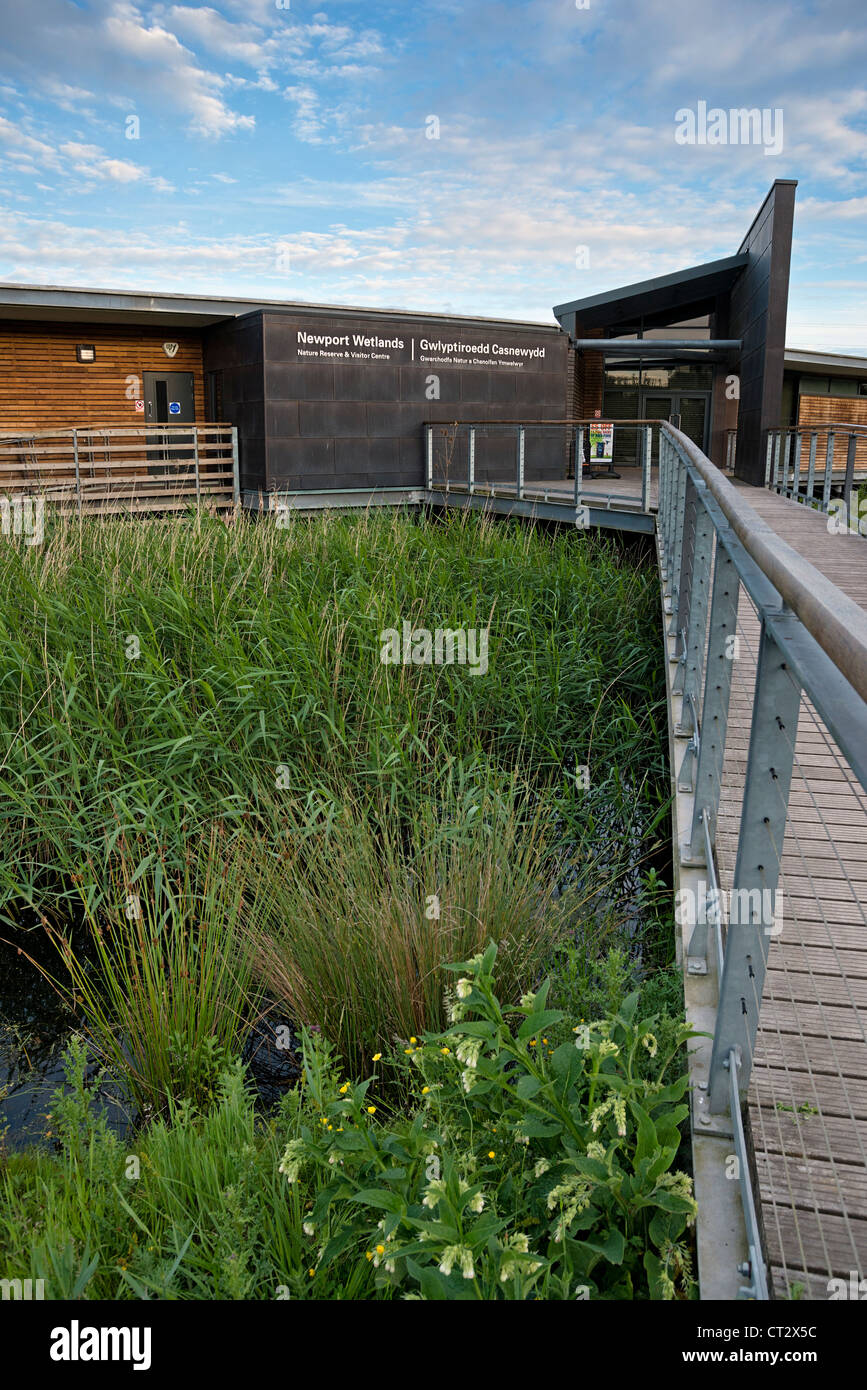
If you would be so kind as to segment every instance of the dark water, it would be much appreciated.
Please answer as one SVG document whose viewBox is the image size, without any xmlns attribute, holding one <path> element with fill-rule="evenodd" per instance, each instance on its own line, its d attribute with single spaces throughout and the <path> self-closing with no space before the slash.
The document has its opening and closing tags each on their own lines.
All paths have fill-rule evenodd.
<svg viewBox="0 0 867 1390">
<path fill-rule="evenodd" d="M 0 1141 L 17 1150 L 35 1142 L 51 1146 L 50 1097 L 64 1081 L 62 1057 L 71 1035 L 83 1028 L 83 1019 L 75 1014 L 28 956 L 56 977 L 64 977 L 63 965 L 45 930 L 0 928 L 0 1096 Z M 651 807 L 628 783 L 615 794 L 604 786 L 579 791 L 584 855 L 579 863 L 570 863 L 553 889 L 554 898 L 576 888 L 584 901 L 581 913 L 582 931 L 594 916 L 601 925 L 615 918 L 621 925 L 621 938 L 631 942 L 637 967 L 641 970 L 643 929 L 648 914 L 643 881 L 650 866 L 664 877 L 669 854 L 665 824 L 658 827 L 654 837 L 660 844 L 659 852 L 649 860 Z M 300 1038 L 281 1005 L 266 1001 L 258 1017 L 250 1022 L 243 1053 L 258 1102 L 265 1108 L 278 1100 L 300 1075 Z M 121 1135 L 133 1127 L 134 1117 L 123 1102 L 122 1084 L 106 1080 L 95 1061 L 87 1069 L 93 1105 L 102 1110 L 110 1127 Z M 86 956 L 86 937 L 82 928 L 74 947 Z M 569 860 L 578 844 L 568 845 L 562 859 Z M 593 890 L 601 875 L 604 887 Z"/>
<path fill-rule="evenodd" d="M 650 869 L 664 879 L 670 868 L 670 855 L 667 820 L 651 831 L 654 814 L 652 806 L 628 778 L 621 778 L 614 788 L 608 783 L 577 790 L 575 794 L 583 832 L 581 839 L 570 839 L 566 826 L 561 822 L 558 828 L 567 841 L 562 858 L 571 861 L 579 849 L 583 851 L 579 861 L 569 863 L 555 887 L 553 895 L 556 899 L 570 891 L 577 891 L 585 906 L 582 916 L 594 916 L 600 923 L 614 918 L 620 923 L 623 936 L 633 945 L 636 956 L 641 956 L 643 931 L 648 914 L 645 880 Z"/>
<path fill-rule="evenodd" d="M 63 1054 L 73 1033 L 82 1029 L 84 1020 L 71 1009 L 38 966 L 61 981 L 65 973 L 57 951 L 42 927 L 29 928 L 25 924 L 19 929 L 0 927 L 0 1097 L 0 1137 L 7 1147 L 19 1149 L 31 1143 L 51 1144 L 53 1125 L 46 1117 L 51 1108 L 50 1096 L 64 1081 Z M 110 1126 L 120 1134 L 130 1125 L 128 1115 L 111 1090 L 97 1082 L 100 1069 L 94 1060 L 85 1073 L 95 1104 L 103 1110 Z"/>
<path fill-rule="evenodd" d="M 61 981 L 65 973 L 58 953 L 43 928 L 0 929 L 0 1142 L 17 1151 L 33 1144 L 52 1147 L 56 1128 L 48 1117 L 53 1092 L 65 1083 L 63 1055 L 74 1032 L 83 1031 L 84 1019 L 69 1007 L 39 967 Z M 300 1076 L 300 1037 L 281 1005 L 267 1001 L 259 1016 L 250 1023 L 243 1052 L 256 1098 L 263 1108 L 275 1103 Z M 97 1060 L 92 1060 L 85 1071 L 93 1109 L 104 1113 L 108 1127 L 121 1136 L 134 1128 L 136 1116 L 124 1099 L 122 1083 L 106 1078 Z M 86 949 L 83 930 L 74 948 L 84 957 Z"/>
</svg>

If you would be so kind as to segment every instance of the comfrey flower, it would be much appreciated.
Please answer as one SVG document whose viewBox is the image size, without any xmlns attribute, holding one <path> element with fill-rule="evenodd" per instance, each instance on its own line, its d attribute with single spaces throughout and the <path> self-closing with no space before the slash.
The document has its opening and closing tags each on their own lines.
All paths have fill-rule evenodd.
<svg viewBox="0 0 867 1390">
<path fill-rule="evenodd" d="M 604 1161 L 606 1154 L 606 1148 L 600 1141 L 590 1141 L 586 1147 L 586 1151 L 587 1157 L 601 1161 Z"/>
<path fill-rule="evenodd" d="M 533 991 L 523 995 L 520 997 L 520 1007 L 531 1011 L 535 1002 L 536 995 Z"/>
<path fill-rule="evenodd" d="M 535 1163 L 534 1174 L 537 1178 L 542 1176 L 550 1169 L 551 1165 L 549 1160 L 545 1158 L 541 1158 Z"/>
<path fill-rule="evenodd" d="M 440 1200 L 445 1197 L 447 1189 L 445 1180 L 440 1178 L 431 1180 L 427 1188 L 422 1201 L 422 1205 L 431 1209 L 437 1206 Z"/>
<path fill-rule="evenodd" d="M 474 1270 L 472 1253 L 468 1247 L 461 1245 L 454 1245 L 444 1248 L 439 1268 L 440 1272 L 446 1276 L 450 1275 L 455 1264 L 459 1264 L 463 1279 L 470 1279 L 474 1278 Z"/>
<path fill-rule="evenodd" d="M 466 1007 L 452 996 L 447 996 L 445 1006 L 449 1023 L 453 1025 L 457 1023 L 462 1022 L 466 1015 Z"/>
<path fill-rule="evenodd" d="M 540 1267 L 540 1262 L 520 1258 L 529 1254 L 529 1241 L 526 1233 L 517 1233 L 509 1239 L 503 1252 L 500 1269 L 500 1280 L 503 1284 L 523 1271 L 529 1274 L 535 1273 Z"/>
<path fill-rule="evenodd" d="M 456 992 L 458 1000 L 464 1000 L 468 998 L 473 988 L 473 981 L 465 977 L 463 977 L 458 980 L 456 987 Z"/>
<path fill-rule="evenodd" d="M 466 1066 L 473 1069 L 477 1067 L 479 1056 L 481 1052 L 483 1040 L 481 1038 L 469 1037 L 462 1040 L 456 1048 L 456 1058 Z"/>
<path fill-rule="evenodd" d="M 590 1119 L 591 1130 L 595 1133 L 600 1129 L 603 1120 L 611 1110 L 613 1105 L 613 1098 L 609 1098 L 598 1106 L 591 1112 Z"/>
<path fill-rule="evenodd" d="M 462 1085 L 465 1093 L 469 1094 L 478 1080 L 475 1071 L 471 1068 L 465 1068 L 462 1074 Z"/>
<path fill-rule="evenodd" d="M 657 1187 L 670 1190 L 690 1203 L 691 1211 L 687 1218 L 687 1226 L 693 1226 L 697 1212 L 697 1204 L 694 1199 L 692 1179 L 686 1174 L 682 1172 L 669 1172 L 664 1174 L 658 1179 Z"/>
<path fill-rule="evenodd" d="M 468 1204 L 470 1210 L 479 1215 L 484 1210 L 485 1204 L 485 1199 L 482 1191 L 480 1189 L 470 1200 Z M 461 1192 L 467 1191 L 467 1186 L 461 1183 Z"/>
<path fill-rule="evenodd" d="M 286 1176 L 288 1183 L 296 1182 L 305 1157 L 305 1147 L 302 1140 L 293 1140 L 286 1146 L 278 1171 Z"/>
<path fill-rule="evenodd" d="M 655 1057 L 658 1049 L 657 1039 L 651 1032 L 643 1036 L 641 1040 L 643 1045 L 647 1050 L 650 1057 Z"/>
<path fill-rule="evenodd" d="M 582 1176 L 574 1176 L 566 1179 L 549 1191 L 547 1202 L 548 1210 L 553 1211 L 559 1204 L 561 1208 L 560 1216 L 555 1226 L 554 1233 L 555 1242 L 563 1241 L 570 1226 L 575 1217 L 590 1205 L 591 1185 Z"/>
<path fill-rule="evenodd" d="M 618 1056 L 620 1050 L 617 1044 L 610 1040 L 603 1040 L 599 1046 L 599 1055 L 600 1059 L 604 1059 L 610 1056 Z"/>
</svg>

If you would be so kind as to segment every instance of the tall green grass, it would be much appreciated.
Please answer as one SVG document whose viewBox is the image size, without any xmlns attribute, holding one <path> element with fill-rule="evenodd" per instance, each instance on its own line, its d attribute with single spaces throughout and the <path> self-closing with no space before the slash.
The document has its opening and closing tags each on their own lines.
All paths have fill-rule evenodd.
<svg viewBox="0 0 867 1390">
<path fill-rule="evenodd" d="M 498 522 L 467 513 L 433 521 L 394 511 L 295 522 L 286 528 L 245 519 L 86 520 L 49 526 L 42 547 L 5 545 L 0 559 L 0 916 L 14 924 L 25 904 L 56 932 L 98 1048 L 116 1067 L 125 1067 L 138 1100 L 162 1110 L 170 1093 L 197 1093 L 202 1046 L 234 1047 L 243 1006 L 261 987 L 284 996 L 305 1022 L 320 1022 L 355 1061 L 382 1037 L 438 1026 L 442 1007 L 440 965 L 494 938 L 513 977 L 532 976 L 565 915 L 551 906 L 552 864 L 593 832 L 571 773 L 588 763 L 593 785 L 634 786 L 653 802 L 665 787 L 656 575 L 613 541 Z M 386 666 L 380 660 L 380 632 L 407 621 L 415 626 L 490 630 L 489 670 L 475 677 L 463 666 Z M 82 916 L 96 946 L 95 968 L 80 960 L 68 925 Z M 142 919 L 118 921 L 118 904 L 133 888 L 142 898 Z M 610 862 L 584 867 L 599 883 L 621 871 L 614 850 Z M 439 920 L 423 915 L 433 894 L 442 900 Z"/>
<path fill-rule="evenodd" d="M 0 552 L 0 738 L 0 889 L 8 901 L 28 897 L 45 907 L 49 882 L 60 896 L 69 891 L 68 865 L 92 860 L 98 875 L 121 837 L 147 835 L 181 866 L 185 841 L 219 817 L 233 834 L 247 827 L 269 836 L 280 830 L 288 803 L 315 808 L 383 794 L 400 816 L 442 775 L 482 780 L 522 765 L 544 780 L 557 766 L 591 762 L 596 780 L 615 767 L 661 767 L 661 699 L 653 574 L 601 539 L 551 535 L 463 515 L 428 525 L 402 513 L 298 522 L 286 529 L 240 521 L 231 527 L 202 515 L 182 524 L 88 519 L 50 529 L 43 547 L 4 546 Z M 490 670 L 474 679 L 464 667 L 389 667 L 379 663 L 379 632 L 404 620 L 427 627 L 491 627 Z"/>
<path fill-rule="evenodd" d="M 446 1026 L 444 995 L 449 980 L 443 962 L 471 957 L 493 940 L 500 945 L 500 972 L 509 989 L 519 994 L 536 980 L 558 941 L 578 926 L 583 894 L 553 895 L 564 866 L 552 832 L 550 806 L 518 784 L 495 794 L 488 792 L 463 803 L 456 799 L 421 802 L 408 828 L 386 813 L 349 805 L 335 822 L 311 835 L 295 820 L 288 825 L 288 849 L 278 856 L 262 841 L 247 847 L 266 906 L 246 934 L 261 988 L 288 1004 L 295 1018 L 317 1025 L 337 1045 L 349 1069 L 363 1075 L 373 1053 L 387 1048 L 394 1041 Z"/>
</svg>

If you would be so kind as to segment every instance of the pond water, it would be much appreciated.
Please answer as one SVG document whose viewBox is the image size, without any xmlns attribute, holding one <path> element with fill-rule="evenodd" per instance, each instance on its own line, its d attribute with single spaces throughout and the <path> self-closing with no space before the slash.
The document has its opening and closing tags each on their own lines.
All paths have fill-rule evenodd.
<svg viewBox="0 0 867 1390">
<path fill-rule="evenodd" d="M 72 1034 L 82 1028 L 82 1021 L 33 962 L 56 975 L 62 975 L 59 957 L 46 932 L 25 922 L 20 930 L 0 929 L 0 1097 L 0 1140 L 16 1150 L 33 1143 L 52 1145 L 51 1122 L 46 1119 L 52 1093 L 64 1080 L 62 1056 Z M 612 796 L 610 786 L 577 791 L 592 831 L 583 862 L 571 866 L 554 889 L 555 897 L 574 887 L 587 894 L 581 920 L 586 925 L 589 916 L 602 923 L 616 917 L 627 940 L 632 942 L 637 967 L 641 970 L 643 928 L 646 916 L 642 879 L 650 866 L 663 873 L 668 852 L 665 831 L 658 832 L 664 849 L 653 859 L 647 860 L 652 809 L 628 784 Z M 260 1104 L 272 1105 L 298 1077 L 298 1039 L 291 1020 L 279 1005 L 268 1003 L 261 1017 L 251 1023 L 243 1052 Z M 93 1105 L 102 1109 L 111 1128 L 121 1135 L 132 1127 L 132 1119 L 120 1099 L 123 1088 L 99 1077 L 100 1067 L 93 1062 L 88 1070 Z M 600 869 L 615 881 L 593 894 L 590 877 L 598 878 Z"/>
<path fill-rule="evenodd" d="M 83 1029 L 83 1018 L 67 1005 L 42 970 L 62 978 L 59 956 L 44 930 L 24 923 L 19 930 L 5 927 L 0 938 L 0 1142 L 17 1151 L 35 1143 L 49 1148 L 55 1143 L 50 1114 L 52 1093 L 65 1082 L 63 1054 L 73 1034 Z M 260 1105 L 274 1104 L 298 1078 L 300 1041 L 281 1005 L 269 1004 L 249 1029 L 243 1053 Z M 109 1127 L 120 1136 L 133 1129 L 135 1117 L 123 1102 L 123 1087 L 102 1076 L 99 1064 L 93 1060 L 86 1071 L 92 1106 L 104 1114 Z"/>
<path fill-rule="evenodd" d="M 0 1096 L 0 1136 L 8 1147 L 21 1148 L 32 1143 L 51 1144 L 45 1133 L 53 1128 L 47 1117 L 52 1093 L 64 1081 L 63 1054 L 72 1034 L 82 1028 L 82 1020 L 65 1002 L 38 966 L 56 976 L 60 974 L 58 953 L 43 928 L 24 922 L 18 931 L 7 926 L 0 930 Z M 94 1086 L 94 1103 L 103 1107 L 109 1124 L 119 1133 L 128 1128 L 128 1117 L 107 1092 Z M 89 1084 L 94 1085 L 99 1068 L 91 1063 L 87 1073 Z"/>
</svg>

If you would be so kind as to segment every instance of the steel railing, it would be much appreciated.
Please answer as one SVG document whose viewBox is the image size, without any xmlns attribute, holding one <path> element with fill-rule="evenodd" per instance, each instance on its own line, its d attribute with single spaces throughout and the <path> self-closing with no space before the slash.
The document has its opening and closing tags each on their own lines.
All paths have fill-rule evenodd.
<svg viewBox="0 0 867 1390">
<path fill-rule="evenodd" d="M 425 427 L 425 470 L 427 490 L 512 497 L 519 501 L 543 498 L 571 503 L 577 514 L 586 509 L 585 502 L 628 505 L 650 512 L 652 479 L 656 469 L 655 446 L 660 420 L 561 420 L 528 422 L 480 422 L 428 423 Z M 611 427 L 611 451 L 598 457 L 589 453 L 590 429 L 603 424 Z M 607 485 L 623 478 L 634 484 L 632 491 Z"/>
<path fill-rule="evenodd" d="M 859 530 L 858 485 L 867 481 L 867 427 L 845 422 L 830 422 L 814 427 L 790 427 L 767 431 L 765 449 L 765 487 L 825 513 L 836 514 L 852 534 L 867 535 L 867 523 Z"/>
<path fill-rule="evenodd" d="M 867 1043 L 860 1006 L 862 975 L 856 950 L 867 951 L 867 856 L 853 856 L 853 844 L 867 844 L 867 613 L 777 534 L 684 434 L 666 424 L 661 433 L 658 532 L 668 635 L 676 665 L 670 688 L 681 695 L 677 788 L 693 797 L 687 833 L 679 848 L 680 869 L 701 869 L 703 876 L 686 934 L 687 972 L 716 974 L 718 992 L 706 1094 L 706 1123 L 729 1112 L 738 1163 L 749 1249 L 749 1296 L 767 1298 L 769 1278 L 740 1112 L 755 1077 L 751 1103 L 759 1126 L 757 1172 L 772 1196 L 764 1216 L 776 1274 L 789 1291 L 816 1278 L 817 1268 L 831 1278 L 867 1263 L 867 1224 L 850 1213 L 867 1178 L 863 1083 L 851 1080 L 846 1048 Z M 794 1122 L 779 1140 L 771 1132 L 791 1111 Z M 755 1067 L 758 1031 L 769 1056 Z M 806 1106 L 814 1123 L 808 1135 L 800 1119 Z M 833 544 L 818 527 L 819 545 Z M 867 1051 L 853 1063 L 857 1076 Z"/>
</svg>

